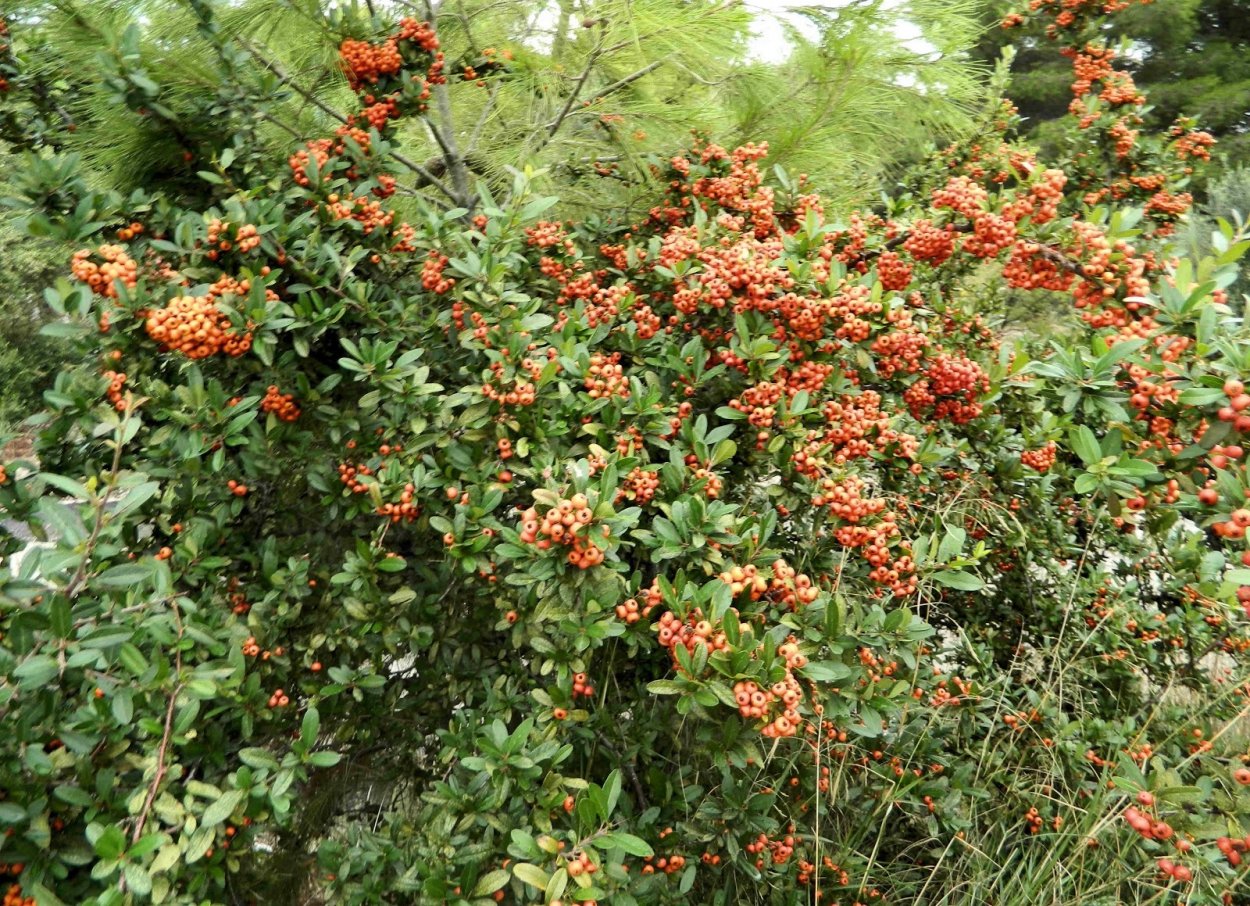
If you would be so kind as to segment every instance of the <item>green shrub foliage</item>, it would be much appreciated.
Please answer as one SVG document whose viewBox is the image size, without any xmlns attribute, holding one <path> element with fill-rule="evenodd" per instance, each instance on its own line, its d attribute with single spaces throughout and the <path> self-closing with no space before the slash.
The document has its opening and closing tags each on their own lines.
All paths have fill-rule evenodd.
<svg viewBox="0 0 1250 906">
<path fill-rule="evenodd" d="M 1011 110 L 994 108 L 976 135 L 929 160 L 890 209 L 835 217 L 804 181 L 768 167 L 765 143 L 726 149 L 703 141 L 651 166 L 663 190 L 637 222 L 551 222 L 520 171 L 507 198 L 483 197 L 471 208 L 401 207 L 389 138 L 404 118 L 421 118 L 446 75 L 434 26 L 411 19 L 339 49 L 361 106 L 340 129 L 275 161 L 249 153 L 245 132 L 200 162 L 197 189 L 96 192 L 47 147 L 56 116 L 12 116 L 38 150 L 20 173 L 32 227 L 82 246 L 48 295 L 75 363 L 56 377 L 35 458 L 3 464 L 0 506 L 35 535 L 0 534 L 0 826 L 9 903 L 121 903 L 1223 903 L 1246 902 L 1242 854 L 1250 837 L 1246 735 L 1250 512 L 1241 436 L 1250 429 L 1250 338 L 1223 295 L 1247 242 L 1225 227 L 1201 261 L 1174 258 L 1169 237 L 1186 210 L 1185 171 L 1206 156 L 1210 138 L 1183 123 L 1167 135 L 1124 135 L 1143 100 L 1106 50 L 1084 41 L 1091 10 L 1041 4 L 1034 14 L 1063 36 L 1076 65 L 1074 158 L 1048 163 L 1011 139 Z M 1004 342 L 967 284 L 995 266 L 1008 286 L 1064 294 L 1072 303 L 1068 339 Z M 48 101 L 16 68 L 4 101 L 19 113 Z"/>
</svg>

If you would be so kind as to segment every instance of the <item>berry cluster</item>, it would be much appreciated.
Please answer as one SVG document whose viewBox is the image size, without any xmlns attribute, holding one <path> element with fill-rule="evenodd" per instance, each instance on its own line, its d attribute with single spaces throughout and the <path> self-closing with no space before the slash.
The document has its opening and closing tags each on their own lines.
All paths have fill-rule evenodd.
<svg viewBox="0 0 1250 906">
<path fill-rule="evenodd" d="M 839 481 L 828 478 L 820 480 L 818 492 L 811 498 L 812 506 L 828 508 L 830 515 L 844 522 L 854 525 L 869 517 L 882 513 L 887 507 L 886 499 L 865 497 L 866 483 L 863 478 L 853 475 Z"/>
<path fill-rule="evenodd" d="M 109 381 L 109 386 L 106 392 L 107 397 L 117 411 L 125 411 L 127 404 L 122 394 L 123 388 L 127 380 L 127 375 L 123 372 L 115 372 L 107 369 L 102 375 Z"/>
<path fill-rule="evenodd" d="M 989 380 L 979 364 L 963 355 L 940 353 L 930 363 L 924 378 L 905 390 L 904 397 L 914 418 L 922 421 L 931 409 L 933 420 L 947 419 L 957 424 L 964 424 L 979 416 L 983 410 L 977 396 L 989 391 Z"/>
<path fill-rule="evenodd" d="M 435 250 L 431 250 L 428 255 L 422 267 L 421 273 L 422 285 L 428 291 L 440 294 L 448 293 L 455 285 L 456 281 L 452 278 L 444 276 L 444 271 L 449 261 L 447 257 Z"/>
<path fill-rule="evenodd" d="M 658 470 L 649 470 L 640 466 L 634 468 L 626 475 L 621 488 L 617 490 L 616 499 L 617 503 L 628 500 L 644 506 L 653 499 L 660 484 Z"/>
<path fill-rule="evenodd" d="M 261 240 L 256 226 L 248 224 L 243 224 L 234 231 L 234 242 L 230 238 L 230 224 L 218 218 L 214 218 L 208 223 L 207 236 L 207 243 L 210 247 L 209 258 L 215 260 L 218 252 L 229 251 L 234 248 L 243 254 L 259 247 Z"/>
<path fill-rule="evenodd" d="M 397 38 L 392 37 L 377 45 L 354 39 L 345 39 L 340 46 L 340 60 L 353 90 L 360 90 L 367 84 L 376 84 L 381 76 L 396 74 L 403 65 L 403 57 L 399 51 Z"/>
<path fill-rule="evenodd" d="M 354 494 L 362 494 L 368 492 L 368 485 L 359 479 L 373 475 L 373 470 L 363 463 L 358 465 L 348 462 L 339 464 L 337 468 L 341 482 Z"/>
<path fill-rule="evenodd" d="M 954 253 L 955 232 L 951 227 L 936 227 L 931 220 L 919 219 L 913 223 L 902 247 L 916 260 L 926 262 L 933 266 L 941 265 Z"/>
<path fill-rule="evenodd" d="M 573 675 L 572 695 L 575 697 L 581 696 L 586 697 L 591 697 L 594 693 L 594 687 L 589 681 L 587 673 L 580 672 Z"/>
<path fill-rule="evenodd" d="M 242 653 L 247 657 L 259 657 L 261 661 L 268 661 L 272 656 L 282 657 L 286 650 L 280 646 L 272 650 L 266 649 L 262 649 L 254 636 L 249 636 L 244 642 L 241 647 Z"/>
<path fill-rule="evenodd" d="M 263 412 L 275 414 L 278 419 L 287 422 L 295 422 L 302 412 L 295 402 L 292 394 L 282 394 L 276 385 L 269 385 L 261 402 L 260 407 Z"/>
<path fill-rule="evenodd" d="M 657 582 L 653 581 L 650 587 L 641 591 L 639 596 L 643 599 L 641 606 L 637 598 L 630 598 L 615 607 L 615 611 L 618 617 L 630 625 L 634 624 L 649 616 L 652 610 L 662 602 L 662 593 Z"/>
<path fill-rule="evenodd" d="M 0 901 L 0 906 L 36 906 L 36 899 L 32 896 L 24 896 L 22 888 L 19 884 L 12 884 L 6 890 L 2 901 Z M 0 78 L 0 91 L 7 90 L 7 84 Z"/>
<path fill-rule="evenodd" d="M 519 376 L 512 377 L 511 389 L 503 389 L 507 384 L 507 380 L 504 376 L 505 366 L 503 362 L 494 362 L 490 367 L 492 379 L 495 383 L 489 382 L 483 383 L 481 390 L 485 397 L 505 407 L 526 406 L 533 405 L 536 400 L 537 382 L 542 377 L 543 365 L 535 359 L 525 358 L 520 362 L 520 367 L 528 377 L 528 381 Z"/>
<path fill-rule="evenodd" d="M 148 311 L 145 322 L 146 333 L 167 351 L 179 352 L 193 359 L 201 359 L 220 353 L 233 357 L 241 356 L 250 350 L 252 341 L 250 332 L 236 333 L 229 320 L 213 303 L 213 295 L 199 296 L 181 296 L 173 299 L 163 308 Z"/>
<path fill-rule="evenodd" d="M 421 511 L 419 506 L 413 503 L 415 487 L 412 483 L 406 483 L 401 491 L 398 503 L 390 502 L 380 505 L 375 512 L 386 517 L 393 523 L 404 522 L 412 522 L 419 516 Z"/>
<path fill-rule="evenodd" d="M 606 398 L 614 396 L 624 399 L 628 398 L 630 394 L 628 382 L 624 375 L 620 360 L 620 353 L 616 352 L 609 355 L 598 353 L 592 355 L 584 380 L 584 385 L 590 397 L 594 399 Z"/>
<path fill-rule="evenodd" d="M 599 870 L 599 866 L 593 862 L 586 852 L 570 854 L 565 860 L 565 868 L 569 876 L 575 878 L 584 875 L 594 874 Z"/>
<path fill-rule="evenodd" d="M 881 253 L 877 259 L 877 274 L 883 288 L 889 291 L 903 291 L 911 284 L 913 272 L 911 265 L 895 252 L 887 250 Z"/>
<path fill-rule="evenodd" d="M 1216 846 L 1223 855 L 1230 866 L 1234 868 L 1239 867 L 1243 860 L 1243 854 L 1250 850 L 1250 833 L 1244 837 L 1237 839 L 1232 839 L 1222 836 L 1217 839 Z"/>
<path fill-rule="evenodd" d="M 88 285 L 94 293 L 109 298 L 118 298 L 117 281 L 130 290 L 136 286 L 138 277 L 136 262 L 129 256 L 125 247 L 118 245 L 101 245 L 95 251 L 81 250 L 74 253 L 69 267 L 74 278 Z M 91 259 L 93 255 L 102 260 L 98 263 Z"/>
<path fill-rule="evenodd" d="M 683 620 L 670 611 L 666 611 L 661 617 L 657 625 L 659 645 L 670 650 L 674 666 L 679 670 L 683 670 L 676 654 L 676 647 L 680 645 L 690 654 L 694 654 L 697 648 L 704 647 L 709 653 L 719 650 L 728 650 L 729 646 L 725 633 L 717 630 L 707 621 L 702 618 L 702 611 L 696 609 Z"/>
<path fill-rule="evenodd" d="M 582 569 L 587 569 L 602 563 L 604 559 L 604 552 L 591 541 L 589 530 L 594 518 L 585 495 L 578 493 L 567 499 L 561 499 L 540 516 L 536 507 L 530 507 L 522 513 L 520 538 L 523 543 L 532 544 L 540 550 L 550 549 L 553 544 L 569 547 L 567 558 L 569 563 Z M 602 530 L 603 537 L 609 536 L 609 528 L 605 525 Z"/>
<path fill-rule="evenodd" d="M 1026 450 L 1022 452 L 1020 458 L 1023 465 L 1045 475 L 1054 464 L 1058 448 L 1056 442 L 1052 441 L 1035 450 Z"/>
</svg>

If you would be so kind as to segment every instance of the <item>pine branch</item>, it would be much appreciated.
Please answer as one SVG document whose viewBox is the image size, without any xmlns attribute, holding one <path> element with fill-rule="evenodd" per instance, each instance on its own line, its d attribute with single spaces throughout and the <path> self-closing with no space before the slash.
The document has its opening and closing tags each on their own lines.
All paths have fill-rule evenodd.
<svg viewBox="0 0 1250 906">
<path fill-rule="evenodd" d="M 547 141 L 554 137 L 580 95 L 581 90 L 589 76 L 602 51 L 601 43 L 591 53 L 586 65 L 575 84 L 563 108 L 554 121 L 547 125 Z M 548 142 L 544 141 L 543 146 Z"/>
</svg>

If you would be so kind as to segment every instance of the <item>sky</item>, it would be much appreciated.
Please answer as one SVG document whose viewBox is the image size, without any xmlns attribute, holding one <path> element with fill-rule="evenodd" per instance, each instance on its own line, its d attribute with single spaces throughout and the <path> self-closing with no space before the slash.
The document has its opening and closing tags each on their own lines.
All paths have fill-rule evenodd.
<svg viewBox="0 0 1250 906">
<path fill-rule="evenodd" d="M 788 55 L 790 47 L 786 34 L 785 23 L 814 40 L 820 33 L 808 20 L 792 11 L 792 7 L 799 6 L 835 9 L 853 4 L 856 0 L 797 0 L 793 3 L 782 0 L 748 0 L 743 5 L 753 13 L 753 36 L 749 46 L 749 55 L 752 60 L 768 63 L 781 62 Z M 536 36 L 530 42 L 537 47 L 549 46 L 552 32 L 559 18 L 558 7 L 555 3 L 544 4 L 534 21 Z M 922 53 L 934 49 L 920 37 L 920 29 L 912 23 L 900 18 L 893 27 L 900 42 L 914 51 Z M 894 4 L 887 2 L 886 8 Z"/>
<path fill-rule="evenodd" d="M 754 13 L 754 35 L 750 47 L 751 58 L 764 62 L 778 62 L 784 59 L 789 50 L 782 21 L 787 22 L 806 36 L 816 38 L 819 32 L 803 17 L 787 11 L 788 3 L 771 0 L 752 0 L 744 5 Z M 915 24 L 900 18 L 894 25 L 894 32 L 902 44 L 919 53 L 931 51 L 932 47 L 920 37 L 920 30 Z M 854 0 L 806 0 L 800 5 L 832 9 L 850 5 Z M 886 3 L 887 8 L 896 4 Z"/>
</svg>

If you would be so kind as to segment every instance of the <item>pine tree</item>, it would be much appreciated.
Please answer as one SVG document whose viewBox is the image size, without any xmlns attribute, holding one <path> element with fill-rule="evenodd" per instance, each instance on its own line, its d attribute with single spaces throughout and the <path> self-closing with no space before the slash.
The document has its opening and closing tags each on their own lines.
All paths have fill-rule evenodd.
<svg viewBox="0 0 1250 906">
<path fill-rule="evenodd" d="M 446 0 L 434 10 L 452 81 L 434 92 L 435 127 L 413 126 L 398 137 L 395 149 L 414 176 L 410 187 L 445 205 L 469 206 L 476 186 L 506 191 L 510 167 L 544 169 L 565 188 L 565 206 L 619 207 L 621 201 L 653 190 L 648 160 L 687 141 L 692 128 L 725 145 L 769 134 L 775 160 L 846 202 L 874 197 L 877 186 L 863 177 L 887 171 L 890 161 L 914 156 L 935 133 L 953 134 L 966 127 L 984 86 L 965 54 L 976 35 L 975 4 L 967 0 L 913 0 L 900 6 L 879 0 L 835 10 L 795 3 L 785 20 L 791 52 L 779 63 L 751 59 L 752 11 L 735 0 L 550 0 Z M 197 172 L 238 133 L 283 150 L 325 130 L 348 106 L 350 91 L 333 50 L 345 36 L 369 40 L 381 32 L 377 3 L 320 4 L 314 0 L 252 0 L 231 6 L 194 0 L 152 0 L 123 4 L 85 0 L 12 0 L 3 7 L 19 28 L 26 71 L 37 86 L 57 86 L 56 108 L 78 126 L 68 148 L 81 153 L 97 177 L 125 189 L 158 173 L 194 192 Z M 901 43 L 894 26 L 900 18 L 909 21 L 922 43 Z M 84 83 L 80 75 L 104 67 L 111 77 Z M 427 15 L 426 5 L 405 2 L 418 15 Z"/>
</svg>

